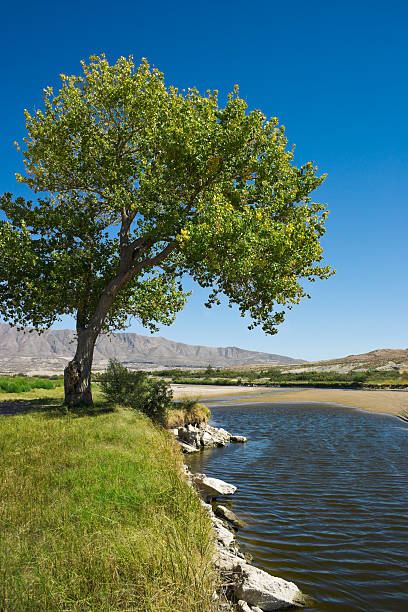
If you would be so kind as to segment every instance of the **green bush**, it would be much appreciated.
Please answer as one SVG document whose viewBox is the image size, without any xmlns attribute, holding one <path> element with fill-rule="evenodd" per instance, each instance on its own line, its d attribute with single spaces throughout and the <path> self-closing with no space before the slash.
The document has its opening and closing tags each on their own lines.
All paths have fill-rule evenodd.
<svg viewBox="0 0 408 612">
<path fill-rule="evenodd" d="M 130 371 L 116 360 L 110 360 L 108 367 L 105 373 L 101 374 L 99 378 L 102 392 L 108 401 L 113 403 L 120 404 L 136 409 L 145 414 L 155 422 L 164 425 L 166 422 L 167 412 L 172 406 L 173 398 L 171 388 L 166 382 L 158 380 L 151 379 L 147 373 L 142 371 Z"/>
<path fill-rule="evenodd" d="M 34 389 L 52 389 L 63 384 L 63 380 L 57 380 L 53 381 L 46 379 L 41 379 L 36 377 L 20 376 L 5 376 L 0 378 L 0 393 L 23 393 L 28 392 Z"/>
</svg>

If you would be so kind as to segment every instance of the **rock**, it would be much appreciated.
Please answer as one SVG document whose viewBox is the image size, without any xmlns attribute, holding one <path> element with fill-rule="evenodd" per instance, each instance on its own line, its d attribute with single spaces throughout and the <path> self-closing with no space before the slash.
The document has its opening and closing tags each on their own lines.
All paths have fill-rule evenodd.
<svg viewBox="0 0 408 612">
<path fill-rule="evenodd" d="M 201 438 L 199 430 L 195 431 L 192 431 L 187 428 L 181 427 L 183 428 L 178 428 L 178 437 L 179 441 L 183 442 L 188 445 L 197 447 L 198 449 L 201 445 Z"/>
<path fill-rule="evenodd" d="M 206 424 L 207 423 L 201 423 L 199 427 L 189 424 L 185 427 L 180 427 L 171 431 L 177 436 L 179 440 L 192 446 L 217 447 L 225 446 L 231 441 L 244 443 L 248 440 L 243 436 L 233 436 L 223 428 L 216 428 Z"/>
<path fill-rule="evenodd" d="M 247 438 L 245 436 L 237 435 L 231 435 L 230 438 L 230 442 L 239 443 L 245 443 L 247 442 Z"/>
<path fill-rule="evenodd" d="M 217 539 L 224 547 L 228 549 L 235 540 L 234 535 L 219 521 L 218 523 L 214 523 L 214 529 Z"/>
<path fill-rule="evenodd" d="M 230 434 L 222 428 L 218 429 L 208 425 L 206 425 L 201 435 L 202 444 L 205 446 L 226 446 L 229 442 L 230 438 Z"/>
<path fill-rule="evenodd" d="M 252 612 L 252 610 L 249 605 L 245 601 L 241 600 L 240 599 L 237 603 L 237 612 Z"/>
<path fill-rule="evenodd" d="M 190 443 L 191 445 L 195 445 L 197 448 L 201 448 L 201 441 L 200 434 L 198 433 L 190 433 Z"/>
<path fill-rule="evenodd" d="M 221 435 L 229 438 L 231 434 L 224 429 L 222 428 L 218 428 L 217 432 Z M 214 429 L 216 429 L 215 427 Z"/>
<path fill-rule="evenodd" d="M 205 430 L 202 434 L 201 438 L 201 442 L 203 446 L 212 446 L 213 442 L 213 439 L 210 433 L 206 431 Z"/>
<path fill-rule="evenodd" d="M 179 443 L 181 447 L 182 452 L 188 454 L 199 452 L 199 449 L 196 447 L 179 441 Z"/>
<path fill-rule="evenodd" d="M 220 517 L 225 519 L 234 525 L 235 527 L 240 528 L 244 526 L 244 522 L 237 517 L 233 511 L 222 505 L 217 505 L 215 509 L 215 514 Z"/>
<path fill-rule="evenodd" d="M 234 485 L 230 484 L 218 479 L 205 476 L 204 474 L 196 474 L 193 479 L 198 488 L 200 492 L 204 496 L 206 500 L 213 499 L 221 495 L 226 495 L 233 494 L 237 489 Z"/>
<path fill-rule="evenodd" d="M 239 569 L 240 564 L 244 563 L 241 558 L 237 556 L 231 551 L 226 548 L 218 547 L 216 553 L 214 557 L 214 562 L 216 566 L 222 571 L 227 572 L 232 572 L 237 569 Z"/>
<path fill-rule="evenodd" d="M 210 503 L 206 503 L 200 496 L 199 500 L 200 499 L 201 504 L 208 513 L 212 519 L 214 516 L 214 514 L 212 509 L 212 505 Z"/>
<path fill-rule="evenodd" d="M 301 607 L 306 603 L 303 595 L 295 584 L 270 575 L 262 570 L 245 563 L 240 565 L 241 574 L 237 574 L 237 582 L 233 587 L 235 597 L 239 600 L 243 600 L 247 602 L 252 606 L 257 606 L 266 612 L 288 608 L 292 606 Z"/>
</svg>

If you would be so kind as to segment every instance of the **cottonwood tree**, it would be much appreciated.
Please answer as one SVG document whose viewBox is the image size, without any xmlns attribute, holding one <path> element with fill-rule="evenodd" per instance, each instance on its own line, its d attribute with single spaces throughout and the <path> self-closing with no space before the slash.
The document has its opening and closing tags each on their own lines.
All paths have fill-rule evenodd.
<svg viewBox="0 0 408 612">
<path fill-rule="evenodd" d="M 6 193 L 1 198 L 1 207 L 7 219 L 0 224 L 0 315 L 13 325 L 28 326 L 40 331 L 49 327 L 62 315 L 75 315 L 77 344 L 75 356 L 65 370 L 65 400 L 67 404 L 92 403 L 90 377 L 95 342 L 100 333 L 125 327 L 129 317 L 136 317 L 153 331 L 158 324 L 169 324 L 188 298 L 180 283 L 186 274 L 210 290 L 207 306 L 219 303 L 222 293 L 238 307 L 242 316 L 249 314 L 253 325 L 260 325 L 266 333 L 275 333 L 285 311 L 307 294 L 300 283 L 304 279 L 326 278 L 332 273 L 329 267 L 318 265 L 322 258 L 321 238 L 327 213 L 325 206 L 311 201 L 310 193 L 324 181 L 311 161 L 298 168 L 293 162 L 293 150 L 288 150 L 284 129 L 275 117 L 268 120 L 259 110 L 249 111 L 236 86 L 223 107 L 219 104 L 217 90 L 201 95 L 196 89 L 182 90 L 166 86 L 162 74 L 145 60 L 136 68 L 132 58 L 121 58 L 111 66 L 103 54 L 83 63 L 81 76 L 61 76 L 61 87 L 55 95 L 51 86 L 44 90 L 44 108 L 32 114 L 25 110 L 27 137 L 23 140 L 25 175 L 17 175 L 18 182 L 27 184 L 36 195 L 34 202 Z"/>
</svg>

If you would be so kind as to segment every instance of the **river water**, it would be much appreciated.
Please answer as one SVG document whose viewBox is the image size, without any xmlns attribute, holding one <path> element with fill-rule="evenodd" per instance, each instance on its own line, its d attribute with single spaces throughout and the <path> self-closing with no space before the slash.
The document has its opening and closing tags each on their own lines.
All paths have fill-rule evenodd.
<svg viewBox="0 0 408 612">
<path fill-rule="evenodd" d="M 338 612 L 408 612 L 408 424 L 394 417 L 324 404 L 305 403 L 299 404 L 256 403 L 211 406 L 213 417 L 211 424 L 248 437 L 248 444 L 230 444 L 227 448 L 209 449 L 187 459 L 191 469 L 235 484 L 239 488 L 234 496 L 222 499 L 247 523 L 237 534 L 243 549 L 253 554 L 253 563 L 273 574 L 294 582 L 314 601 L 306 610 Z"/>
</svg>

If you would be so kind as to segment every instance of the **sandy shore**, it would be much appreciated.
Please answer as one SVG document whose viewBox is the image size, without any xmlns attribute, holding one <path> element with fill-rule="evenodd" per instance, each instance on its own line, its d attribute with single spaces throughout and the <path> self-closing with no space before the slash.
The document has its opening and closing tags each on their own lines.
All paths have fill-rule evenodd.
<svg viewBox="0 0 408 612">
<path fill-rule="evenodd" d="M 216 398 L 240 396 L 233 403 L 258 402 L 325 402 L 358 408 L 373 412 L 389 414 L 399 416 L 408 411 L 408 391 L 370 390 L 316 389 L 273 389 L 269 392 L 265 387 L 251 387 L 196 385 L 176 385 L 172 385 L 175 400 L 189 397 L 200 399 L 205 398 Z"/>
</svg>

